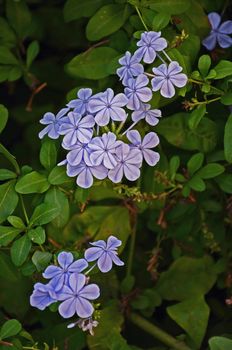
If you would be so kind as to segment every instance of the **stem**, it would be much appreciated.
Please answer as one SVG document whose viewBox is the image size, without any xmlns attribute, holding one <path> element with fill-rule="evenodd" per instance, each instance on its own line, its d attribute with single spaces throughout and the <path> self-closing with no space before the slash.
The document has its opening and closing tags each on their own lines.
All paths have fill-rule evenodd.
<svg viewBox="0 0 232 350">
<path fill-rule="evenodd" d="M 14 156 L 1 144 L 0 145 L 0 153 L 2 153 L 5 157 L 5 158 L 9 160 L 9 161 L 14 167 L 17 174 L 18 176 L 20 173 L 20 168 Z"/>
<path fill-rule="evenodd" d="M 156 76 L 153 74 L 145 72 L 144 74 L 150 77 L 154 78 Z"/>
<path fill-rule="evenodd" d="M 140 12 L 140 11 L 136 5 L 135 8 L 142 23 L 144 27 L 147 31 L 149 31 L 147 26 L 144 21 Z"/>
<path fill-rule="evenodd" d="M 169 56 L 165 51 L 166 50 L 162 50 L 162 51 L 165 56 L 169 61 L 170 62 L 172 62 L 171 58 Z"/>
<path fill-rule="evenodd" d="M 0 344 L 3 344 L 1 345 L 12 347 L 13 345 L 14 344 L 3 340 L 0 340 Z"/>
<path fill-rule="evenodd" d="M 133 215 L 134 222 L 132 222 L 132 226 L 131 237 L 130 243 L 129 254 L 127 266 L 127 271 L 126 275 L 127 277 L 131 275 L 133 261 L 135 246 L 136 236 L 136 232 L 137 214 Z"/>
<path fill-rule="evenodd" d="M 25 218 L 27 225 L 29 224 L 29 220 L 25 206 L 22 195 L 20 193 L 19 197 L 20 195 L 20 199 L 22 207 L 22 208 Z"/>
<path fill-rule="evenodd" d="M 96 263 L 88 270 L 87 271 L 86 273 L 85 271 L 85 275 L 89 274 L 96 266 L 97 264 Z"/>
<path fill-rule="evenodd" d="M 148 321 L 139 315 L 132 313 L 129 317 L 129 318 L 133 323 L 146 332 L 150 334 L 155 338 L 159 340 L 164 344 L 173 349 L 178 350 L 192 350 L 184 343 L 176 339 L 158 327 Z"/>
<path fill-rule="evenodd" d="M 221 99 L 221 97 L 216 97 L 216 98 L 209 100 L 203 101 L 199 101 L 191 103 L 190 101 L 189 106 L 190 107 L 194 107 L 200 105 L 204 105 L 204 104 L 206 105 Z"/>
<path fill-rule="evenodd" d="M 131 126 L 122 133 L 122 137 L 124 135 L 135 126 L 138 122 L 139 121 L 135 121 Z"/>
<path fill-rule="evenodd" d="M 124 121 L 122 121 L 119 126 L 117 130 L 116 131 L 117 136 L 121 130 L 122 129 L 124 125 L 126 120 Z"/>
<path fill-rule="evenodd" d="M 157 57 L 162 61 L 162 64 L 163 62 L 166 66 L 167 64 L 160 55 L 156 52 Z"/>
</svg>

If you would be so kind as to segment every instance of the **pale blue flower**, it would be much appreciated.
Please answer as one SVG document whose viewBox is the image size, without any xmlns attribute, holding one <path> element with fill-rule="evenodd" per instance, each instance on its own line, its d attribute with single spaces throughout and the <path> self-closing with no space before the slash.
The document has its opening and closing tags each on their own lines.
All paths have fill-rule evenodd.
<svg viewBox="0 0 232 350">
<path fill-rule="evenodd" d="M 145 63 L 152 63 L 155 59 L 157 54 L 156 53 L 157 51 L 161 51 L 165 49 L 167 46 L 167 41 L 163 38 L 161 36 L 161 32 L 148 31 L 150 32 L 146 32 L 142 33 L 141 38 L 137 43 L 137 45 L 140 48 L 136 50 L 134 54 L 136 58 L 140 61 L 142 58 Z"/>
<path fill-rule="evenodd" d="M 59 133 L 60 129 L 60 126 L 67 121 L 66 113 L 67 114 L 69 110 L 69 108 L 64 108 L 60 110 L 56 116 L 53 113 L 49 112 L 45 113 L 43 117 L 40 121 L 41 124 L 46 125 L 47 125 L 39 134 L 39 138 L 41 139 L 47 134 L 52 139 L 58 139 L 60 135 Z"/>
<path fill-rule="evenodd" d="M 202 42 L 202 43 L 208 50 L 212 50 L 216 47 L 217 43 L 218 43 L 221 48 L 227 48 L 231 46 L 232 46 L 232 38 L 227 34 L 232 34 L 232 21 L 230 20 L 221 23 L 221 17 L 218 13 L 214 12 L 211 13 L 207 15 L 212 29 L 211 30 L 209 36 L 206 37 Z"/>
<path fill-rule="evenodd" d="M 148 102 L 152 97 L 152 93 L 151 89 L 147 87 L 149 80 L 147 76 L 143 74 L 140 74 L 136 79 L 132 78 L 128 79 L 127 83 L 127 87 L 125 89 L 125 95 L 127 96 L 128 100 L 127 107 L 132 110 L 139 110 L 141 107 L 141 102 Z"/>
<path fill-rule="evenodd" d="M 112 268 L 113 263 L 114 263 L 119 266 L 123 266 L 125 264 L 119 258 L 117 254 L 117 248 L 121 245 L 121 241 L 115 237 L 111 235 L 107 240 L 107 242 L 101 240 L 91 243 L 90 244 L 94 247 L 88 248 L 85 252 L 85 259 L 89 262 L 97 261 L 97 265 L 101 272 L 105 273 L 111 270 Z"/>
<path fill-rule="evenodd" d="M 141 103 L 140 109 L 132 112 L 132 120 L 135 122 L 137 122 L 143 119 L 145 119 L 148 124 L 152 126 L 153 126 L 157 125 L 161 116 L 161 110 L 157 109 L 150 109 L 152 105 L 148 104 Z"/>
<path fill-rule="evenodd" d="M 59 306 L 58 310 L 60 314 L 63 318 L 70 318 L 76 314 L 82 318 L 87 318 L 91 316 L 94 312 L 94 308 L 90 301 L 97 299 L 100 295 L 100 291 L 99 287 L 95 284 L 86 284 L 87 280 L 85 275 L 76 273 L 70 275 L 68 286 L 67 285 L 63 287 L 62 292 L 58 296 L 58 300 L 63 302 Z"/>
<path fill-rule="evenodd" d="M 89 114 L 88 105 L 92 95 L 92 89 L 88 88 L 81 88 L 77 93 L 77 97 L 79 98 L 70 101 L 67 105 L 69 108 L 73 108 L 75 113 L 82 114 L 80 115 Z"/>
<path fill-rule="evenodd" d="M 132 78 L 144 73 L 144 68 L 142 64 L 140 64 L 138 59 L 128 51 L 127 51 L 124 56 L 119 59 L 119 63 L 123 66 L 117 69 L 117 74 L 124 85 L 126 84 L 129 78 Z"/>
</svg>

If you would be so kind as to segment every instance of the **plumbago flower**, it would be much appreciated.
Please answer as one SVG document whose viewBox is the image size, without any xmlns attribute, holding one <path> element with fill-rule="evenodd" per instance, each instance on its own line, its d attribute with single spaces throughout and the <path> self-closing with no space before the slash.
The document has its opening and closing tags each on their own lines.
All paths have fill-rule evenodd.
<svg viewBox="0 0 232 350">
<path fill-rule="evenodd" d="M 214 12 L 213 12 L 209 14 L 208 13 L 208 18 L 212 29 L 211 29 L 210 33 L 202 42 L 202 43 L 207 49 L 211 51 L 212 50 L 216 47 L 217 43 L 222 48 L 229 48 L 232 44 L 232 38 L 228 35 L 232 33 L 232 21 L 230 20 L 221 23 L 221 17 L 218 13 Z"/>
<path fill-rule="evenodd" d="M 187 78 L 178 62 L 172 60 L 164 50 L 167 46 L 167 41 L 162 37 L 160 32 L 147 31 L 143 33 L 137 44 L 138 48 L 133 55 L 128 51 L 119 60 L 120 67 L 116 70 L 124 87 L 124 92 L 116 94 L 111 87 L 96 94 L 92 94 L 92 90 L 88 88 L 82 88 L 77 93 L 77 98 L 72 100 L 55 116 L 51 113 L 45 114 L 40 123 L 47 125 L 39 134 L 40 138 L 47 136 L 53 138 L 63 137 L 60 145 L 67 151 L 66 159 L 57 165 L 66 166 L 66 172 L 68 176 L 76 178 L 76 184 L 84 189 L 93 186 L 95 179 L 99 180 L 110 179 L 114 184 L 124 180 L 135 181 L 140 177 L 143 159 L 151 166 L 155 166 L 159 159 L 158 153 L 153 150 L 159 142 L 158 136 L 153 131 L 146 134 L 142 140 L 139 132 L 141 120 L 149 125 L 153 127 L 157 125 L 161 116 L 161 110 L 152 108 L 152 99 L 154 92 L 160 93 L 164 98 L 172 98 L 176 92 L 176 87 L 180 88 L 186 85 Z M 162 64 L 152 68 L 154 74 L 146 73 L 142 62 L 151 63 L 157 58 L 161 60 Z"/>
<path fill-rule="evenodd" d="M 101 272 L 109 272 L 112 268 L 113 262 L 119 266 L 125 265 L 117 255 L 117 248 L 121 245 L 121 241 L 111 235 L 106 242 L 101 240 L 91 243 L 93 247 L 86 250 L 85 255 L 85 259 L 79 259 L 75 261 L 71 252 L 61 252 L 58 256 L 58 262 L 60 266 L 52 265 L 48 266 L 44 272 L 43 277 L 50 280 L 48 284 L 38 283 L 34 284 L 34 289 L 30 298 L 30 305 L 39 309 L 43 310 L 50 305 L 54 303 L 59 303 L 58 310 L 59 314 L 64 318 L 69 318 L 75 315 L 79 317 L 78 320 L 67 326 L 72 329 L 76 324 L 84 331 L 89 331 L 91 335 L 94 335 L 93 328 L 97 327 L 98 323 L 94 318 L 94 305 L 92 302 L 100 296 L 100 289 L 98 285 L 94 283 L 90 283 L 90 277 L 87 277 L 91 270 L 97 266 Z M 89 261 L 94 261 L 98 259 L 97 263 L 87 270 Z"/>
</svg>

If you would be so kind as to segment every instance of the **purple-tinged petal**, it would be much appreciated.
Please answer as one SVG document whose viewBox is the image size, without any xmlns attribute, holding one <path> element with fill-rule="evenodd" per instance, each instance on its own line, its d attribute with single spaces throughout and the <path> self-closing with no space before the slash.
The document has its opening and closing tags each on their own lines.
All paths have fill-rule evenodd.
<svg viewBox="0 0 232 350">
<path fill-rule="evenodd" d="M 60 314 L 63 318 L 69 318 L 73 316 L 75 314 L 76 310 L 76 299 L 73 297 L 64 301 L 60 304 L 58 309 Z"/>
<path fill-rule="evenodd" d="M 211 25 L 212 29 L 217 29 L 219 26 L 221 21 L 221 17 L 218 13 L 214 12 L 210 13 L 209 12 L 208 17 L 209 21 Z"/>
<path fill-rule="evenodd" d="M 140 176 L 140 171 L 137 165 L 129 164 L 125 164 L 124 167 L 124 172 L 125 176 L 128 180 L 133 181 L 137 180 Z"/>
<path fill-rule="evenodd" d="M 88 300 L 93 300 L 97 299 L 100 295 L 100 291 L 99 287 L 95 284 L 88 284 L 90 285 L 86 285 L 79 293 L 79 296 L 83 298 L 90 299 Z"/>
<path fill-rule="evenodd" d="M 114 249 L 120 246 L 121 246 L 122 242 L 122 241 L 118 239 L 114 236 L 111 235 L 107 240 L 107 245 L 106 249 Z"/>
<path fill-rule="evenodd" d="M 153 132 L 148 132 L 150 133 L 146 134 L 142 142 L 142 147 L 145 148 L 152 148 L 156 147 L 159 143 L 159 139 L 157 134 Z"/>
<path fill-rule="evenodd" d="M 219 46 L 222 48 L 230 48 L 228 47 L 232 46 L 232 38 L 229 36 L 225 34 L 219 34 L 221 33 L 217 34 L 217 38 Z"/>
<path fill-rule="evenodd" d="M 121 163 L 119 164 L 113 169 L 109 170 L 108 176 L 111 181 L 115 183 L 119 183 L 122 180 L 123 176 L 123 167 Z"/>
<path fill-rule="evenodd" d="M 88 266 L 88 264 L 86 260 L 84 259 L 79 259 L 75 261 L 69 266 L 69 267 L 68 271 L 71 273 L 75 273 L 75 272 L 79 273 L 86 269 Z"/>
<path fill-rule="evenodd" d="M 85 252 L 85 259 L 90 262 L 97 260 L 102 254 L 103 253 L 103 249 L 100 247 L 90 247 L 92 248 L 88 248 Z"/>
<path fill-rule="evenodd" d="M 210 35 L 205 38 L 202 42 L 202 43 L 209 51 L 213 50 L 216 46 L 217 40 L 217 34 L 215 32 L 211 32 Z"/>
<path fill-rule="evenodd" d="M 84 286 L 86 282 L 86 276 L 83 274 L 77 273 L 73 273 L 70 275 L 69 282 L 70 288 L 73 290 L 74 294 L 78 294 L 78 293 Z"/>
<path fill-rule="evenodd" d="M 91 316 L 93 314 L 94 310 L 94 309 L 92 305 L 89 301 L 84 298 L 80 297 L 79 296 L 76 300 L 75 309 L 78 316 L 82 318 L 87 318 Z"/>
<path fill-rule="evenodd" d="M 232 21 L 230 20 L 224 22 L 220 25 L 219 29 L 219 33 L 224 34 L 232 34 Z"/>
<path fill-rule="evenodd" d="M 51 265 L 47 267 L 42 275 L 43 275 L 44 278 L 49 279 L 50 279 L 56 276 L 62 272 L 62 269 L 60 267 L 53 265 Z"/>
<path fill-rule="evenodd" d="M 60 266 L 65 269 L 69 267 L 68 266 L 73 262 L 73 257 L 72 253 L 68 252 L 69 253 L 65 252 L 61 252 L 58 256 L 58 261 Z"/>
<path fill-rule="evenodd" d="M 76 181 L 77 185 L 78 185 L 83 188 L 88 188 L 92 186 L 93 182 L 93 177 L 91 171 L 90 172 L 89 168 L 84 168 L 80 173 L 78 176 Z"/>
<path fill-rule="evenodd" d="M 143 151 L 143 155 L 145 160 L 150 166 L 154 166 L 159 162 L 160 158 L 160 157 L 159 153 L 156 152 L 149 149 L 144 149 Z"/>
<path fill-rule="evenodd" d="M 162 96 L 168 98 L 172 98 L 175 94 L 175 89 L 173 85 L 170 80 L 165 80 L 162 85 L 160 92 Z"/>
<path fill-rule="evenodd" d="M 117 266 L 121 266 L 125 265 L 123 261 L 119 258 L 115 252 L 110 251 L 109 254 L 112 260 Z"/>
<path fill-rule="evenodd" d="M 141 143 L 141 137 L 138 131 L 136 130 L 131 130 L 127 132 L 126 135 L 128 140 L 134 145 L 140 145 Z"/>
<path fill-rule="evenodd" d="M 107 252 L 103 252 L 103 253 L 100 258 L 99 258 L 97 263 L 98 267 L 101 272 L 105 273 L 111 270 L 112 268 L 112 259 L 111 259 L 109 254 Z"/>
</svg>

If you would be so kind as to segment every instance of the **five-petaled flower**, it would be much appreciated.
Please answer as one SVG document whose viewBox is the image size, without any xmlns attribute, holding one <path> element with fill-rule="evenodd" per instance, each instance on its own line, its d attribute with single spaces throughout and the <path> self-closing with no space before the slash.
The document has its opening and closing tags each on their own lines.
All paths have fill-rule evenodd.
<svg viewBox="0 0 232 350">
<path fill-rule="evenodd" d="M 60 126 L 60 131 L 59 131 L 61 135 L 65 135 L 63 141 L 64 145 L 68 147 L 74 145 L 78 142 L 84 143 L 88 143 L 91 139 L 93 134 L 93 128 L 95 123 L 94 119 L 92 115 L 87 115 L 83 117 L 79 114 L 74 112 L 69 112 L 68 115 L 68 121 Z"/>
<path fill-rule="evenodd" d="M 135 122 L 137 122 L 143 119 L 145 119 L 148 124 L 152 126 L 154 126 L 158 124 L 159 123 L 159 119 L 161 116 L 161 111 L 158 109 L 150 109 L 151 105 L 149 104 L 141 103 L 141 106 L 139 110 L 133 111 L 132 116 L 132 120 Z"/>
<path fill-rule="evenodd" d="M 74 112 L 82 115 L 87 114 L 89 113 L 88 106 L 90 100 L 92 95 L 92 89 L 88 88 L 83 88 L 78 91 L 77 96 L 79 98 L 70 101 L 67 105 L 69 108 L 73 108 L 75 110 L 73 110 Z"/>
<path fill-rule="evenodd" d="M 128 51 L 127 51 L 124 56 L 119 59 L 119 62 L 122 67 L 118 68 L 117 70 L 117 74 L 124 85 L 126 85 L 129 78 L 132 78 L 144 73 L 144 69 L 142 64 L 141 64 L 137 58 Z"/>
<path fill-rule="evenodd" d="M 127 97 L 122 93 L 120 93 L 114 96 L 114 92 L 110 87 L 104 92 L 96 95 L 90 100 L 89 105 L 89 109 L 90 113 L 95 114 L 95 119 L 96 123 L 100 126 L 104 126 L 108 124 L 111 118 L 114 121 L 124 121 L 126 118 L 126 112 L 122 107 L 126 105 L 128 101 Z"/>
<path fill-rule="evenodd" d="M 82 272 L 88 265 L 88 264 L 85 259 L 79 259 L 74 262 L 73 261 L 74 259 L 72 253 L 68 252 L 61 252 L 58 256 L 58 262 L 60 266 L 50 265 L 47 267 L 43 274 L 43 277 L 47 279 L 52 279 L 53 281 L 53 285 L 55 285 L 55 290 L 58 291 L 66 284 L 71 273 L 77 272 L 78 273 Z"/>
<path fill-rule="evenodd" d="M 135 52 L 135 57 L 140 61 L 142 58 L 145 63 L 152 63 L 155 59 L 157 54 L 156 53 L 157 51 L 161 51 L 165 49 L 167 46 L 167 41 L 163 38 L 161 36 L 161 32 L 160 32 L 148 31 L 150 32 L 146 32 L 142 33 L 141 38 L 137 43 L 137 47 L 138 45 L 139 47 Z"/>
<path fill-rule="evenodd" d="M 211 29 L 210 33 L 202 42 L 202 43 L 208 50 L 212 50 L 216 47 L 217 43 L 218 43 L 221 48 L 227 48 L 231 46 L 232 46 L 232 38 L 228 35 L 232 33 L 232 21 L 230 20 L 224 21 L 226 22 L 221 23 L 221 17 L 218 13 L 214 12 L 213 12 L 209 14 L 208 13 L 208 18 L 212 29 Z"/>
<path fill-rule="evenodd" d="M 79 317 L 84 318 L 88 318 L 93 314 L 94 310 L 93 306 L 89 300 L 94 300 L 98 298 L 100 294 L 99 288 L 96 284 L 92 284 L 86 285 L 86 276 L 83 274 L 74 273 L 70 276 L 68 285 L 64 286 L 61 292 L 58 296 L 58 300 L 63 302 L 59 306 L 58 310 L 60 314 L 63 318 L 68 318 L 72 317 L 76 313 Z"/>
<path fill-rule="evenodd" d="M 156 133 L 152 132 L 147 133 L 145 136 L 142 141 L 140 134 L 137 130 L 132 130 L 127 132 L 127 137 L 134 147 L 138 148 L 142 153 L 145 160 L 150 166 L 152 166 L 156 165 L 160 158 L 160 154 L 156 152 L 151 150 L 152 148 L 156 147 L 159 143 L 159 139 Z"/>
<path fill-rule="evenodd" d="M 89 243 L 94 247 L 88 248 L 85 252 L 85 258 L 88 262 L 92 262 L 97 260 L 97 265 L 101 272 L 105 273 L 111 270 L 112 268 L 112 263 L 114 263 L 119 266 L 125 265 L 124 264 L 119 258 L 117 255 L 117 249 L 121 244 L 122 242 L 114 236 L 110 236 L 106 242 L 102 240 L 97 241 L 92 243 Z"/>
<path fill-rule="evenodd" d="M 175 90 L 174 86 L 178 87 L 180 88 L 185 86 L 187 82 L 187 77 L 184 73 L 180 73 L 182 72 L 182 68 L 177 61 L 173 61 L 167 66 L 166 64 L 162 64 L 158 67 L 152 69 L 155 75 L 155 76 L 151 81 L 153 91 L 157 91 L 160 90 L 161 95 L 164 97 L 168 98 L 172 98 L 175 94 Z"/>
<path fill-rule="evenodd" d="M 47 134 L 51 139 L 55 139 L 59 138 L 60 134 L 59 135 L 60 127 L 66 120 L 67 122 L 67 118 L 66 115 L 69 110 L 69 108 L 64 108 L 60 110 L 56 116 L 53 113 L 49 112 L 45 113 L 43 117 L 40 121 L 41 124 L 46 125 L 47 125 L 39 134 L 39 138 L 41 139 Z"/>
<path fill-rule="evenodd" d="M 128 98 L 128 100 L 127 107 L 132 110 L 137 110 L 141 108 L 141 102 L 148 102 L 152 97 L 152 93 L 151 89 L 147 87 L 149 80 L 146 75 L 142 74 L 140 74 L 136 79 L 132 78 L 128 79 L 126 88 L 125 89 L 125 94 Z"/>
</svg>

